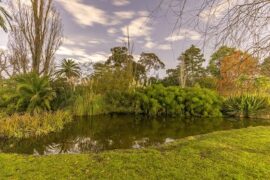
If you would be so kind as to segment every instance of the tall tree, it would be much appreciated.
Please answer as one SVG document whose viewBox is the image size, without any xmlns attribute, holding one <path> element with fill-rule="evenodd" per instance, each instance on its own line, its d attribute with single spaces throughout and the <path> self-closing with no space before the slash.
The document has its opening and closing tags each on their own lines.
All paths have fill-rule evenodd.
<svg viewBox="0 0 270 180">
<path fill-rule="evenodd" d="M 138 63 L 143 66 L 144 66 L 146 71 L 148 74 L 152 71 L 156 71 L 155 72 L 159 70 L 160 69 L 164 69 L 165 67 L 165 65 L 155 53 L 143 53 L 145 52 L 141 53 L 140 59 L 139 59 Z M 146 78 L 145 76 L 146 81 L 148 81 L 148 78 L 146 74 Z"/>
<path fill-rule="evenodd" d="M 226 57 L 230 55 L 237 49 L 233 48 L 227 46 L 223 46 L 221 47 L 220 47 L 217 51 L 212 54 L 211 58 L 209 63 L 208 70 L 213 77 L 219 78 L 220 76 L 220 65 L 222 60 Z"/>
<path fill-rule="evenodd" d="M 116 67 L 123 67 L 127 65 L 128 63 L 129 62 L 134 60 L 132 59 L 134 59 L 132 55 L 130 55 L 127 47 L 115 47 L 111 49 L 111 53 L 112 53 L 110 57 L 109 57 L 105 63 L 105 64 L 110 65 Z"/>
<path fill-rule="evenodd" d="M 115 47 L 111 49 L 111 55 L 104 64 L 108 66 L 112 69 L 114 69 L 118 71 L 120 70 L 124 72 L 125 71 L 126 76 L 126 80 L 130 82 L 131 83 L 135 82 L 136 83 L 142 79 L 145 75 L 145 67 L 139 63 L 137 63 L 134 59 L 134 58 L 130 53 L 128 48 L 126 47 Z"/>
<path fill-rule="evenodd" d="M 144 51 L 141 55 L 139 61 L 137 62 L 141 64 L 146 67 L 147 72 L 151 72 L 149 71 L 154 70 L 156 71 L 160 69 L 164 69 L 165 67 L 165 65 L 155 53 L 144 53 Z"/>
<path fill-rule="evenodd" d="M 29 60 L 32 73 L 33 72 L 46 75 L 49 74 L 53 65 L 54 56 L 61 43 L 62 35 L 62 28 L 61 19 L 59 14 L 55 8 L 53 4 L 53 0 L 31 0 L 30 6 L 26 5 L 20 0 L 19 0 L 11 4 L 12 11 L 14 12 L 13 20 L 13 25 L 16 31 L 13 32 L 15 36 L 11 36 L 11 40 L 21 44 L 17 39 L 23 39 L 23 40 L 30 55 Z M 25 53 L 21 51 L 17 53 Z M 20 38 L 17 37 L 20 36 Z"/>
<path fill-rule="evenodd" d="M 56 74 L 58 77 L 62 77 L 67 79 L 68 82 L 72 85 L 76 84 L 75 83 L 75 79 L 79 78 L 81 74 L 79 65 L 73 60 L 71 59 L 64 59 L 60 66 L 58 70 L 56 70 Z"/>
<path fill-rule="evenodd" d="M 200 49 L 193 45 L 183 53 L 178 59 L 180 62 L 180 70 L 179 68 L 180 74 L 180 82 L 182 87 L 184 87 L 187 85 L 191 86 L 195 85 L 196 81 L 197 80 L 204 75 L 206 71 L 204 67 L 203 66 L 204 61 L 205 63 L 204 55 L 202 54 Z"/>
<path fill-rule="evenodd" d="M 10 24 L 10 20 L 12 19 L 8 12 L 6 11 L 4 7 L 0 4 L 0 26 L 6 33 L 7 31 L 7 23 Z M 2 3 L 2 0 L 0 0 L 0 3 Z"/>
<path fill-rule="evenodd" d="M 247 53 L 237 50 L 239 51 L 236 51 L 232 54 L 226 57 L 221 61 L 220 70 L 220 78 L 218 84 L 218 86 L 219 92 L 225 95 L 234 95 L 239 93 L 248 92 L 252 92 L 254 89 L 254 82 L 255 78 L 258 73 L 258 60 Z"/>
</svg>

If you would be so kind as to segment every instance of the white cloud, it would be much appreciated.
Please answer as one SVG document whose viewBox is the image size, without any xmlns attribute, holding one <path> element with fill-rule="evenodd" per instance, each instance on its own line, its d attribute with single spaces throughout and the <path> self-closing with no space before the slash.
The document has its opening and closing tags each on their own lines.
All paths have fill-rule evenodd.
<svg viewBox="0 0 270 180">
<path fill-rule="evenodd" d="M 101 44 L 103 42 L 100 40 L 89 40 L 88 43 L 91 44 Z"/>
<path fill-rule="evenodd" d="M 110 34 L 115 34 L 119 31 L 115 28 L 110 28 L 106 31 Z"/>
<path fill-rule="evenodd" d="M 131 11 L 117 11 L 119 12 L 114 12 L 114 16 L 111 16 L 110 18 L 109 25 L 117 25 L 122 23 L 124 19 L 125 20 L 131 19 L 135 16 L 135 12 Z"/>
<path fill-rule="evenodd" d="M 87 56 L 87 54 L 84 49 L 76 48 L 70 48 L 63 46 L 61 46 L 56 53 L 57 55 L 70 56 Z"/>
<path fill-rule="evenodd" d="M 138 12 L 139 16 L 148 17 L 150 15 L 148 11 L 140 11 Z"/>
<path fill-rule="evenodd" d="M 109 56 L 109 54 L 104 52 L 95 52 L 97 53 L 93 53 L 89 55 L 89 60 L 90 58 L 91 62 L 95 62 L 93 63 L 98 62 L 99 62 L 107 60 Z"/>
<path fill-rule="evenodd" d="M 76 43 L 76 42 L 70 39 L 65 37 L 63 40 L 63 44 L 66 45 L 75 45 Z"/>
<path fill-rule="evenodd" d="M 185 39 L 189 39 L 194 41 L 199 40 L 200 40 L 202 36 L 201 35 L 201 34 L 196 31 L 187 29 L 181 29 L 180 32 L 177 32 L 173 33 L 173 35 L 166 37 L 165 40 L 171 42 L 179 41 Z"/>
<path fill-rule="evenodd" d="M 117 43 L 122 43 L 123 45 L 126 41 L 126 38 L 122 37 L 118 37 L 116 40 Z"/>
<path fill-rule="evenodd" d="M 145 45 L 146 48 L 151 49 L 157 45 L 155 43 L 151 41 L 147 41 Z"/>
<path fill-rule="evenodd" d="M 157 49 L 162 50 L 170 50 L 171 49 L 171 45 L 169 44 L 162 44 L 158 46 L 157 45 Z"/>
<path fill-rule="evenodd" d="M 130 4 L 130 1 L 128 0 L 112 0 L 112 4 L 116 6 L 124 6 Z"/>
<path fill-rule="evenodd" d="M 122 30 L 123 34 L 127 36 L 127 27 L 129 28 L 129 33 L 130 37 L 149 37 L 151 33 L 152 28 L 147 24 L 148 18 L 146 17 L 140 17 L 134 20 L 126 27 L 123 27 Z"/>
<path fill-rule="evenodd" d="M 56 54 L 62 56 L 68 56 L 69 58 L 73 58 L 77 60 L 77 61 L 81 63 L 90 62 L 98 62 L 103 61 L 107 59 L 109 55 L 108 53 L 103 52 L 87 53 L 85 49 L 77 48 L 70 48 L 63 46 L 61 46 L 57 52 Z"/>
<path fill-rule="evenodd" d="M 74 18 L 78 24 L 87 26 L 91 26 L 94 24 L 98 24 L 107 25 L 108 23 L 108 18 L 105 11 L 102 10 L 93 6 L 83 4 L 81 0 L 68 0 L 70 1 L 64 0 L 56 0 L 61 3 L 64 7 Z"/>
<path fill-rule="evenodd" d="M 136 12 L 130 11 L 117 11 L 119 12 L 114 12 L 114 13 L 116 17 L 117 18 L 123 20 L 128 19 L 132 19 L 134 17 L 135 13 Z"/>
</svg>

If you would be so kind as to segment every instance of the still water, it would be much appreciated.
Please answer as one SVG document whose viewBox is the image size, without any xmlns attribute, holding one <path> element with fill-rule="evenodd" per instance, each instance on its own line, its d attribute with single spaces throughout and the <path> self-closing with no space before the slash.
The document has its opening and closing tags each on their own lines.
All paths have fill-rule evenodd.
<svg viewBox="0 0 270 180">
<path fill-rule="evenodd" d="M 43 155 L 65 153 L 78 153 L 97 152 L 116 149 L 131 149 L 144 148 L 150 146 L 159 146 L 163 144 L 175 141 L 177 139 L 195 135 L 203 134 L 215 131 L 224 130 L 244 128 L 252 126 L 266 126 L 270 125 L 270 120 L 261 120 L 217 119 L 187 119 L 167 117 L 155 118 L 136 117 L 128 115 L 115 115 L 113 116 L 100 116 L 79 118 L 75 121 L 67 125 L 63 131 L 58 133 L 54 133 L 47 136 L 25 140 L 8 139 L 0 139 L 0 152 L 10 153 Z"/>
</svg>

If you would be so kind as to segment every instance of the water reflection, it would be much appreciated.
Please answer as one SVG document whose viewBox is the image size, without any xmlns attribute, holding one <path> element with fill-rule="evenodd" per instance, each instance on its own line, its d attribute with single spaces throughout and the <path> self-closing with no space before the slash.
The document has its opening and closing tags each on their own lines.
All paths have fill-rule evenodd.
<svg viewBox="0 0 270 180">
<path fill-rule="evenodd" d="M 76 121 L 68 125 L 62 132 L 39 138 L 35 138 L 26 140 L 6 139 L 0 140 L 0 152 L 10 153 L 31 154 L 43 155 L 65 153 L 97 152 L 115 149 L 142 148 L 155 145 L 156 146 L 166 143 L 172 142 L 176 139 L 194 135 L 203 134 L 215 131 L 242 128 L 261 125 L 270 125 L 270 121 L 266 120 L 248 120 L 226 119 L 192 119 L 170 118 L 167 117 L 151 119 L 141 117 L 137 117 L 125 115 L 119 115 L 117 116 L 102 116 L 78 118 Z"/>
</svg>

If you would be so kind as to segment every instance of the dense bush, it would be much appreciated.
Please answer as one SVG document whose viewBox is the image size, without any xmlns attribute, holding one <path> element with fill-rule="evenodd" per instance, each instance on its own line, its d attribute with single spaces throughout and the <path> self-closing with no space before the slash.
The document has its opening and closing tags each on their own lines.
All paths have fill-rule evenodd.
<svg viewBox="0 0 270 180">
<path fill-rule="evenodd" d="M 0 93 L 0 106 L 5 109 L 6 112 L 10 114 L 17 112 L 23 112 L 36 113 L 44 111 L 48 111 L 51 110 L 51 103 L 56 96 L 56 94 L 52 87 L 51 88 L 49 77 L 45 76 L 40 77 L 40 76 L 34 73 L 25 74 L 16 76 L 6 81 L 6 83 L 4 84 Z"/>
<path fill-rule="evenodd" d="M 134 92 L 130 92 L 126 91 L 127 92 L 115 91 L 111 91 L 110 93 L 106 93 L 104 97 L 104 103 L 106 112 L 121 113 L 139 113 L 140 110 L 136 107 L 137 101 L 137 99 Z"/>
<path fill-rule="evenodd" d="M 77 99 L 74 108 L 76 112 L 75 115 L 88 115 L 97 114 L 97 110 L 96 113 L 91 113 L 93 109 L 98 109 L 100 113 L 129 113 L 151 115 L 149 116 L 168 115 L 193 116 L 200 117 L 216 117 L 221 116 L 221 111 L 220 113 L 222 103 L 221 98 L 214 92 L 210 90 L 201 88 L 189 88 L 183 89 L 176 86 L 165 87 L 162 85 L 155 85 L 145 88 L 141 88 L 130 92 L 112 91 L 98 98 L 89 98 L 92 96 L 83 96 Z"/>
<path fill-rule="evenodd" d="M 76 100 L 77 96 L 77 91 L 74 91 L 73 87 L 70 84 L 65 78 L 58 78 L 51 82 L 52 87 L 54 90 L 56 94 L 56 98 L 51 102 L 52 110 L 64 109 L 65 108 L 73 105 Z"/>
<path fill-rule="evenodd" d="M 269 99 L 267 97 L 263 97 L 254 95 L 240 95 L 242 96 L 232 97 L 229 98 L 224 102 L 223 107 L 223 113 L 226 115 L 240 117 L 250 117 L 256 115 L 258 115 L 267 111 L 270 107 L 269 103 Z"/>
<path fill-rule="evenodd" d="M 56 132 L 62 130 L 65 124 L 72 121 L 72 117 L 69 112 L 58 111 L 54 113 L 46 113 L 46 112 L 38 114 L 31 114 L 27 113 L 23 115 L 18 114 L 14 114 L 11 116 L 0 117 L 0 136 L 6 137 L 21 138 L 37 137 L 38 136 L 45 135 L 52 132 Z"/>
<path fill-rule="evenodd" d="M 163 115 L 161 114 L 172 115 L 194 116 L 201 117 L 210 117 L 221 116 L 221 111 L 220 113 L 222 103 L 221 99 L 216 93 L 212 91 L 207 89 L 197 88 L 190 88 L 182 89 L 178 87 L 165 87 L 161 85 L 156 85 L 137 92 L 137 96 L 139 103 L 142 113 L 150 115 Z"/>
</svg>

